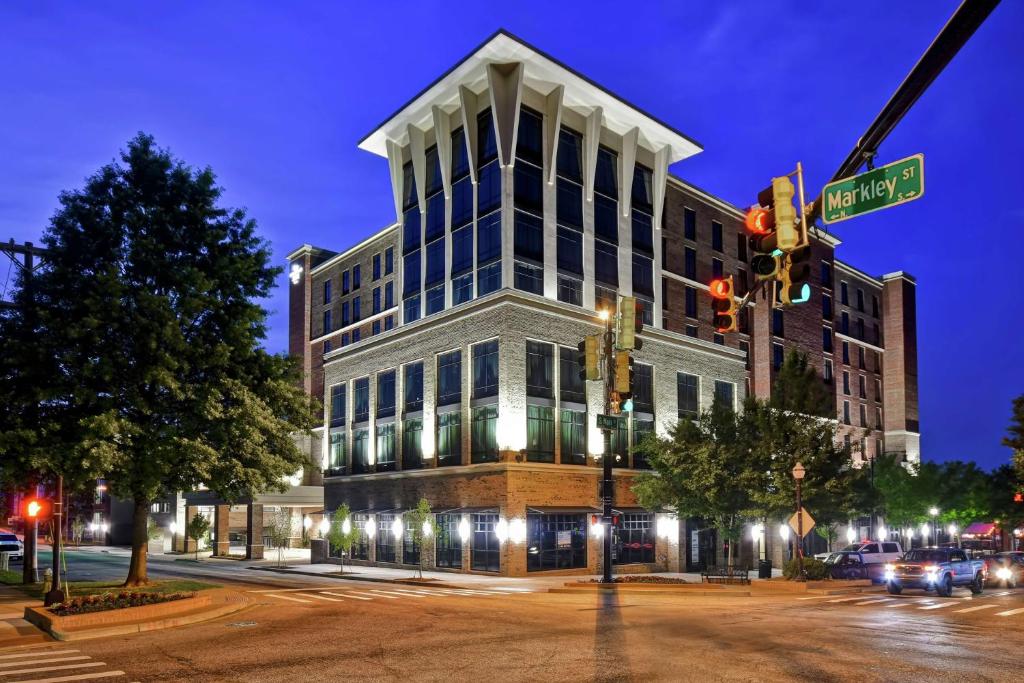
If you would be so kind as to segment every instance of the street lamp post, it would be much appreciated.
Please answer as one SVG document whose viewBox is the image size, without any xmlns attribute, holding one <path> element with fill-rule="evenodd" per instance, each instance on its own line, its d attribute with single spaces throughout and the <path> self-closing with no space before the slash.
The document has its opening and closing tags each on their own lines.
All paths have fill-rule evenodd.
<svg viewBox="0 0 1024 683">
<path fill-rule="evenodd" d="M 797 546 L 797 553 L 799 576 L 798 580 L 805 582 L 806 578 L 803 561 L 803 553 L 802 540 L 804 536 L 803 530 L 802 507 L 802 480 L 807 472 L 799 461 L 792 470 L 792 474 L 796 482 L 796 508 L 798 525 L 796 542 Z"/>
<path fill-rule="evenodd" d="M 937 517 L 939 513 L 939 509 L 933 506 L 929 508 L 929 513 L 932 518 L 932 525 L 935 542 L 936 546 L 939 543 L 937 521 Z"/>
</svg>

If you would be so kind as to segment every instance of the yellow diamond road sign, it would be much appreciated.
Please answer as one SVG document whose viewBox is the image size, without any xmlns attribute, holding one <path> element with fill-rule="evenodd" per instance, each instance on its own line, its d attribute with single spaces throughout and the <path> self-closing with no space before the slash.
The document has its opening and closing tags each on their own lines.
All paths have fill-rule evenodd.
<svg viewBox="0 0 1024 683">
<path fill-rule="evenodd" d="M 793 532 L 799 535 L 800 531 L 799 522 L 799 517 L 802 516 L 803 520 L 803 528 L 802 529 L 804 537 L 812 530 L 815 525 L 815 521 L 805 509 L 801 508 L 800 512 L 793 514 L 788 523 Z"/>
</svg>

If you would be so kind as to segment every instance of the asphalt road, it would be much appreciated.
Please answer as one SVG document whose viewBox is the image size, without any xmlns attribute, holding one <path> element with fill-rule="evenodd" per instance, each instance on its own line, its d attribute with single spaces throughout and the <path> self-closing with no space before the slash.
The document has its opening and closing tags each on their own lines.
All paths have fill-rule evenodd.
<svg viewBox="0 0 1024 683">
<path fill-rule="evenodd" d="M 224 572 L 247 582 L 238 586 L 252 601 L 247 610 L 210 622 L 173 630 L 74 643 L 74 652 L 52 658 L 76 656 L 105 664 L 95 672 L 124 671 L 111 681 L 577 681 L 1017 681 L 1024 645 L 1024 591 L 991 590 L 977 598 L 960 589 L 949 600 L 910 590 L 898 597 L 875 593 L 854 596 L 774 597 L 767 598 L 630 595 L 509 594 L 493 588 L 460 591 L 308 577 L 289 577 L 205 563 L 180 569 L 192 575 L 225 581 Z M 151 573 L 178 572 L 180 563 L 155 563 Z M 19 680 L 62 680 L 58 675 L 42 673 Z M 68 650 L 54 646 L 42 652 Z"/>
</svg>

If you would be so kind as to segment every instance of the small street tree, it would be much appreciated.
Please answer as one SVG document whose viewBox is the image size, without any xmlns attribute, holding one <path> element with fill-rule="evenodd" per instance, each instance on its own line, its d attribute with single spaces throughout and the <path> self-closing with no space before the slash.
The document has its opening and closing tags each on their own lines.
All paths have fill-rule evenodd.
<svg viewBox="0 0 1024 683">
<path fill-rule="evenodd" d="M 290 516 L 284 511 L 277 511 L 271 518 L 271 522 L 268 528 L 269 532 L 269 538 L 277 550 L 277 566 L 280 567 L 282 563 L 282 557 L 284 548 L 288 545 L 292 536 L 292 525 Z"/>
<path fill-rule="evenodd" d="M 209 520 L 205 515 L 197 514 L 186 524 L 186 535 L 194 542 L 195 552 L 195 558 L 198 562 L 200 540 L 206 538 L 212 528 Z"/>
<path fill-rule="evenodd" d="M 332 550 L 338 552 L 340 558 L 339 573 L 344 573 L 344 557 L 349 554 L 357 538 L 358 532 L 352 522 L 350 510 L 348 504 L 342 503 L 335 511 L 326 538 Z"/>
<path fill-rule="evenodd" d="M 423 579 L 423 541 L 432 534 L 434 529 L 433 516 L 429 503 L 426 498 L 421 497 L 418 502 L 417 507 L 404 513 L 404 520 L 411 530 L 412 542 L 420 548 L 419 557 L 419 578 Z"/>
</svg>

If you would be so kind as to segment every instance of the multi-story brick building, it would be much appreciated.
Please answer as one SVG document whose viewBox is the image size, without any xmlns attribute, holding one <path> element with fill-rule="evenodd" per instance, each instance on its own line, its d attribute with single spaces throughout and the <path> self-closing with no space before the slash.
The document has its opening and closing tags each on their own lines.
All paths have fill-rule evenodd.
<svg viewBox="0 0 1024 683">
<path fill-rule="evenodd" d="M 615 308 L 618 296 L 635 296 L 645 307 L 644 347 L 638 352 L 635 408 L 611 435 L 610 456 L 615 458 L 615 506 L 623 514 L 616 540 L 617 562 L 653 569 L 707 564 L 720 551 L 712 534 L 640 508 L 629 487 L 643 464 L 631 448 L 645 432 L 661 433 L 720 399 L 738 405 L 748 393 L 766 397 L 785 348 L 796 346 L 836 385 L 837 414 L 865 458 L 889 449 L 917 458 L 914 282 L 902 273 L 875 279 L 834 258 L 838 240 L 824 233 L 814 235 L 814 294 L 810 302 L 784 311 L 759 298 L 747 309 L 740 334 L 722 336 L 713 332 L 707 283 L 715 276 L 734 274 L 741 293 L 752 284 L 741 209 L 668 174 L 668 166 L 702 150 L 694 141 L 518 39 L 500 31 L 400 109 L 359 144 L 388 160 L 397 222 L 340 254 L 305 244 L 288 255 L 291 282 L 290 351 L 304 361 L 306 389 L 325 399 L 324 425 L 311 442 L 312 456 L 323 458 L 326 509 L 348 503 L 362 532 L 354 559 L 381 564 L 425 563 L 450 569 L 518 574 L 536 570 L 597 571 L 599 548 L 589 515 L 598 512 L 599 466 L 605 449 L 595 416 L 604 410 L 602 386 L 578 380 L 576 344 L 602 326 L 595 313 Z M 437 514 L 439 533 L 419 549 L 400 516 L 424 496 Z"/>
</svg>

